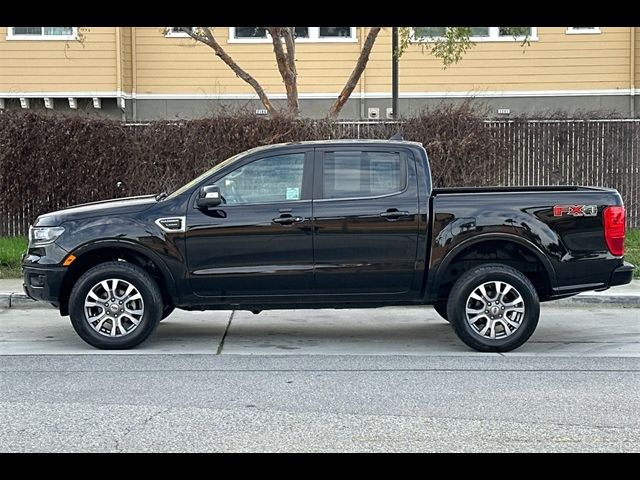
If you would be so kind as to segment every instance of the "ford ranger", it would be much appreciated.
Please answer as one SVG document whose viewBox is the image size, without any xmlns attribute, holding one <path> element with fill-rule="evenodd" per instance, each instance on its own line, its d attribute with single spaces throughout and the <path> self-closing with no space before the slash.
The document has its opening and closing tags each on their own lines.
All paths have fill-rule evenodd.
<svg viewBox="0 0 640 480">
<path fill-rule="evenodd" d="M 631 282 L 634 266 L 624 261 L 625 211 L 621 197 L 615 189 L 573 186 L 470 188 L 433 188 L 427 153 L 420 143 L 398 140 L 337 140 L 292 143 L 258 147 L 231 157 L 173 192 L 83 204 L 39 216 L 30 229 L 28 249 L 23 258 L 24 287 L 29 297 L 54 304 L 86 343 L 102 349 L 126 349 L 142 343 L 174 308 L 186 310 L 241 309 L 258 313 L 264 309 L 363 308 L 405 305 L 431 305 L 450 324 L 461 341 L 477 351 L 502 352 L 518 348 L 533 334 L 539 320 L 539 303 Z"/>
</svg>

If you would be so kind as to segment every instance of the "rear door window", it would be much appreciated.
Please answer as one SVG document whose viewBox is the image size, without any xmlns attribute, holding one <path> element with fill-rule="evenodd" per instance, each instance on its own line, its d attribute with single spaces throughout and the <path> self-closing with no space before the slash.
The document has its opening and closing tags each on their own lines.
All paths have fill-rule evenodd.
<svg viewBox="0 0 640 480">
<path fill-rule="evenodd" d="M 345 150 L 325 151 L 322 166 L 322 177 L 323 199 L 373 197 L 387 195 L 402 192 L 406 186 L 406 163 L 403 157 L 397 152 Z"/>
</svg>

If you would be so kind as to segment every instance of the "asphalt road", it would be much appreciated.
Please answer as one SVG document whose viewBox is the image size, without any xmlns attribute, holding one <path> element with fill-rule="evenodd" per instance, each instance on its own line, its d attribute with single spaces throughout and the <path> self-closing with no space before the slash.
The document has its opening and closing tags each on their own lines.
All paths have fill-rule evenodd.
<svg viewBox="0 0 640 480">
<path fill-rule="evenodd" d="M 640 309 L 570 309 L 544 306 L 540 326 L 528 344 L 509 354 L 479 354 L 464 347 L 432 310 L 414 308 L 373 310 L 265 312 L 258 316 L 238 311 L 232 317 L 226 312 L 177 313 L 162 323 L 152 339 L 138 349 L 121 353 L 96 351 L 77 339 L 67 320 L 51 310 L 5 310 L 0 313 L 0 451 L 90 451 L 94 452 L 185 451 L 464 451 L 476 452 L 539 451 L 640 451 Z"/>
</svg>

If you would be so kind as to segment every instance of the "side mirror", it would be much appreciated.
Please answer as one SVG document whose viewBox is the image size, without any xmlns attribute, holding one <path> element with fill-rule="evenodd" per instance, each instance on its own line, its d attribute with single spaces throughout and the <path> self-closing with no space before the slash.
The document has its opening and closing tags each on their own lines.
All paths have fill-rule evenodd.
<svg viewBox="0 0 640 480">
<path fill-rule="evenodd" d="M 208 185 L 200 188 L 199 195 L 196 202 L 197 207 L 201 209 L 205 209 L 211 207 L 216 207 L 222 203 L 222 196 L 219 187 L 215 185 Z"/>
</svg>

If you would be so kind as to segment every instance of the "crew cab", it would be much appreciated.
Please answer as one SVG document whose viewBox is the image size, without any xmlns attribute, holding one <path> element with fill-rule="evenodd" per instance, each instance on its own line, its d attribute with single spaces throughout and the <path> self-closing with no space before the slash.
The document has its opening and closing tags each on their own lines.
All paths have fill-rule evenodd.
<svg viewBox="0 0 640 480">
<path fill-rule="evenodd" d="M 464 343 L 478 351 L 499 352 L 516 349 L 530 337 L 539 322 L 539 303 L 631 282 L 634 266 L 624 261 L 625 211 L 621 197 L 615 189 L 573 186 L 470 188 L 433 188 L 427 153 L 420 143 L 398 140 L 337 140 L 290 143 L 258 147 L 231 157 L 172 193 L 115 199 L 76 206 L 39 216 L 30 229 L 28 250 L 23 257 L 24 287 L 29 297 L 54 304 L 86 343 L 102 349 L 126 349 L 142 343 L 174 308 L 186 310 L 241 309 L 257 313 L 267 309 L 360 308 L 406 305 L 433 305 Z"/>
</svg>

